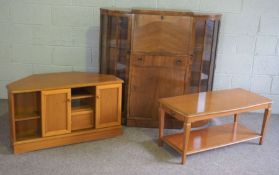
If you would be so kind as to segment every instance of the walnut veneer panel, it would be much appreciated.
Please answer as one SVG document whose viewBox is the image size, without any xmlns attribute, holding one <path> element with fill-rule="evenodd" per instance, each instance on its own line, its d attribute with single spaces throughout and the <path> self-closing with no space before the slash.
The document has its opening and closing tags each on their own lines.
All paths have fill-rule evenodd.
<svg viewBox="0 0 279 175">
<path fill-rule="evenodd" d="M 158 120 L 158 109 L 159 105 L 158 100 L 159 98 L 168 97 L 179 95 L 184 93 L 185 89 L 185 81 L 187 78 L 187 70 L 189 62 L 190 57 L 178 57 L 156 56 L 150 56 L 134 55 L 131 59 L 132 66 L 130 72 L 130 93 L 129 100 L 129 114 L 130 118 L 147 118 L 155 120 Z"/>
<path fill-rule="evenodd" d="M 184 55 L 192 53 L 190 49 L 191 45 L 192 25 L 192 18 L 185 16 L 180 17 L 174 16 L 147 15 L 139 14 L 141 15 L 135 15 L 133 34 L 132 51 L 135 52 L 161 53 L 172 53 Z"/>
</svg>

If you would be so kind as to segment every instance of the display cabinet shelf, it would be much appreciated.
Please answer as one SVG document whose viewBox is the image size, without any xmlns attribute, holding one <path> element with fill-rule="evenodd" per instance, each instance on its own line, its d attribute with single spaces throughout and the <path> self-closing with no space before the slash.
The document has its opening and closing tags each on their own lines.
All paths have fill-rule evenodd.
<svg viewBox="0 0 279 175">
<path fill-rule="evenodd" d="M 72 114 L 76 114 L 74 115 L 86 112 L 93 112 L 93 110 L 92 106 L 78 106 L 76 107 L 72 107 Z"/>
<path fill-rule="evenodd" d="M 72 100 L 81 99 L 90 98 L 95 97 L 93 95 L 89 94 L 77 94 L 79 95 L 74 95 L 70 98 L 72 98 Z"/>
<path fill-rule="evenodd" d="M 15 121 L 21 121 L 28 120 L 39 119 L 40 117 L 41 116 L 36 113 L 32 113 L 34 114 L 25 114 L 19 115 L 19 114 L 15 116 Z"/>
</svg>

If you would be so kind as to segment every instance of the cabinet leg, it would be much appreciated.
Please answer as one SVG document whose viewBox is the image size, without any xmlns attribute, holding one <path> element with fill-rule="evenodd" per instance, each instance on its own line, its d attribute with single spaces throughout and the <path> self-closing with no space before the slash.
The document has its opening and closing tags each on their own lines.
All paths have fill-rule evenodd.
<svg viewBox="0 0 279 175">
<path fill-rule="evenodd" d="M 261 136 L 259 143 L 261 146 L 263 143 L 264 138 L 266 131 L 268 122 L 270 118 L 271 110 L 271 105 L 269 108 L 265 109 L 263 121 L 262 125 Z"/>
<path fill-rule="evenodd" d="M 186 160 L 187 153 L 187 149 L 189 142 L 190 133 L 191 127 L 191 123 L 189 122 L 185 123 L 184 122 L 184 127 L 183 131 L 184 129 L 183 136 L 183 146 L 182 157 L 181 164 L 185 164 Z"/>
<path fill-rule="evenodd" d="M 163 108 L 161 106 L 159 109 L 159 137 L 158 144 L 159 146 L 163 146 L 164 129 L 165 117 L 165 112 Z"/>
</svg>

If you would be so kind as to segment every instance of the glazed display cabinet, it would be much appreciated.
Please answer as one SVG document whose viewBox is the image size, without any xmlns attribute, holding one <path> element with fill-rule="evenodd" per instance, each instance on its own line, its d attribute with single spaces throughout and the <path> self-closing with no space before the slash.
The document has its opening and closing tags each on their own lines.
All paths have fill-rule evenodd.
<svg viewBox="0 0 279 175">
<path fill-rule="evenodd" d="M 100 66 L 101 73 L 113 74 L 124 80 L 123 89 L 123 104 L 122 112 L 123 122 L 129 126 L 152 127 L 158 127 L 158 99 L 161 98 L 174 96 L 197 92 L 203 92 L 212 90 L 216 53 L 221 14 L 205 14 L 181 11 L 156 10 L 140 9 L 101 9 Z M 176 128 L 182 126 L 177 120 L 168 117 L 166 123 L 166 127 L 171 128 Z M 203 125 L 209 121 L 202 121 L 192 125 L 197 126 Z"/>
</svg>

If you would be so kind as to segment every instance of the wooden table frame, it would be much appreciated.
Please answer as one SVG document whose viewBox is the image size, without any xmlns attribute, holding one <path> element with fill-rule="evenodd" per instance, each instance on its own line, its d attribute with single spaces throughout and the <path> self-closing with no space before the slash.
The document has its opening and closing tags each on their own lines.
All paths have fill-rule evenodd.
<svg viewBox="0 0 279 175">
<path fill-rule="evenodd" d="M 267 125 L 270 118 L 271 112 L 271 101 L 270 103 L 260 104 L 255 106 L 242 108 L 243 109 L 236 109 L 219 112 L 209 114 L 205 114 L 197 115 L 189 117 L 184 115 L 179 111 L 174 110 L 161 103 L 159 109 L 159 143 L 158 141 L 159 146 L 163 146 L 163 141 L 172 147 L 182 154 L 181 164 L 184 164 L 186 161 L 186 156 L 195 153 L 226 146 L 254 139 L 259 139 L 259 145 L 263 144 L 264 137 L 266 132 Z M 193 148 L 192 150 L 188 150 L 189 146 L 189 140 L 191 140 L 190 136 L 192 132 L 203 132 L 201 131 L 191 131 L 191 123 L 193 122 L 220 117 L 227 116 L 232 114 L 234 117 L 234 121 L 232 124 L 233 130 L 230 135 L 232 138 L 223 143 L 216 144 L 212 142 L 213 144 L 204 147 L 200 147 L 197 149 Z M 238 135 L 237 136 L 238 128 L 246 132 L 252 131 L 246 128 L 238 123 L 239 114 L 256 110 L 260 110 L 261 109 L 265 109 L 262 125 L 261 133 L 259 134 L 250 132 L 251 134 L 242 138 L 237 139 Z M 182 135 L 180 135 L 182 138 L 182 147 L 177 144 L 178 136 L 174 136 L 170 135 L 172 137 L 164 136 L 165 114 L 167 113 L 180 121 L 184 122 Z M 214 126 L 220 128 L 223 126 Z M 228 127 L 229 125 L 225 126 Z"/>
</svg>

